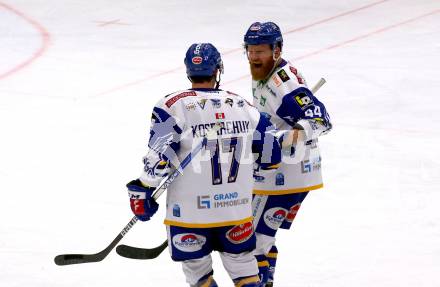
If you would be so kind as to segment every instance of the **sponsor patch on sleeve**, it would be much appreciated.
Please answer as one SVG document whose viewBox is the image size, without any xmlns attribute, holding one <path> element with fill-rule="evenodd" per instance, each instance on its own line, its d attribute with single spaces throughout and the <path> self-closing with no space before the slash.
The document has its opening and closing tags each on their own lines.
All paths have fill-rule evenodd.
<svg viewBox="0 0 440 287">
<path fill-rule="evenodd" d="M 302 77 L 298 71 L 295 67 L 289 66 L 290 71 L 295 75 L 299 84 L 304 84 L 305 82 L 305 81 Z"/>
<path fill-rule="evenodd" d="M 281 69 L 281 70 L 277 72 L 277 74 L 281 79 L 284 82 L 288 81 L 289 79 L 290 81 L 290 78 L 284 69 Z"/>
<path fill-rule="evenodd" d="M 275 85 L 276 87 L 277 85 L 277 87 L 281 85 L 281 82 L 278 76 L 274 74 L 271 78 Z"/>
<path fill-rule="evenodd" d="M 309 105 L 313 104 L 313 100 L 307 95 L 303 93 L 298 94 L 300 95 L 295 96 L 295 99 L 299 106 L 303 109 L 307 108 Z"/>
</svg>

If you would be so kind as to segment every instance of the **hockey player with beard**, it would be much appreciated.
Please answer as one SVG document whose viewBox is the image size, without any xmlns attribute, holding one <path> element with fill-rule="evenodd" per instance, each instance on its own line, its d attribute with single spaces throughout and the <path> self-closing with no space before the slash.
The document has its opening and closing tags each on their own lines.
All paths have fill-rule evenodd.
<svg viewBox="0 0 440 287">
<path fill-rule="evenodd" d="M 274 22 L 256 22 L 249 27 L 244 37 L 244 44 L 249 62 L 253 81 L 252 86 L 254 106 L 269 119 L 280 131 L 283 149 L 282 163 L 276 174 L 265 176 L 256 174 L 255 179 L 253 207 L 254 221 L 256 228 L 257 246 L 255 252 L 260 268 L 260 277 L 264 286 L 273 286 L 273 278 L 278 250 L 275 245 L 275 238 L 278 228 L 290 229 L 293 220 L 308 192 L 322 187 L 321 164 L 321 158 L 318 147 L 318 137 L 330 131 L 332 127 L 329 116 L 325 107 L 313 94 L 309 89 L 304 78 L 292 64 L 282 58 L 283 38 L 279 28 Z"/>
<path fill-rule="evenodd" d="M 253 229 L 252 210 L 251 206 L 253 184 L 252 180 L 254 165 L 268 173 L 277 168 L 281 160 L 281 148 L 274 135 L 274 129 L 270 122 L 242 98 L 235 94 L 219 89 L 220 75 L 224 70 L 219 51 L 210 43 L 191 44 L 184 60 L 187 75 L 192 84 L 192 88 L 170 94 L 156 104 L 153 111 L 148 153 L 144 159 L 144 170 L 139 178 L 128 183 L 131 209 L 140 220 L 147 221 L 154 215 L 158 208 L 158 204 L 152 197 L 155 188 L 206 135 L 209 131 L 218 133 L 216 138 L 209 138 L 202 151 L 193 157 L 189 165 L 183 170 L 183 174 L 174 181 L 167 190 L 166 217 L 165 222 L 167 230 L 169 251 L 173 260 L 181 262 L 187 283 L 191 286 L 217 286 L 213 276 L 211 253 L 218 250 L 224 266 L 236 286 L 251 287 L 260 286 L 257 262 L 252 253 L 256 241 Z M 218 129 L 212 129 L 217 125 Z"/>
</svg>

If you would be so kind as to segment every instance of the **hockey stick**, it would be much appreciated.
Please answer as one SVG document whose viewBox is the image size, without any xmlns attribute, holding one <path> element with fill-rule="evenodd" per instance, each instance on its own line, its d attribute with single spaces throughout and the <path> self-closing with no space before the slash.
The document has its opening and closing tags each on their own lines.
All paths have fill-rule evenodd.
<svg viewBox="0 0 440 287">
<path fill-rule="evenodd" d="M 57 255 L 54 259 L 55 264 L 61 266 L 66 265 L 86 263 L 98 262 L 103 260 L 119 242 L 138 220 L 136 216 L 134 216 L 113 241 L 103 250 L 95 254 L 67 254 Z"/>
<path fill-rule="evenodd" d="M 126 245 L 118 245 L 116 249 L 116 251 L 120 256 L 132 259 L 137 259 L 144 260 L 153 259 L 159 256 L 162 252 L 168 246 L 168 242 L 166 239 L 162 244 L 156 247 L 150 249 L 146 248 L 139 248 Z"/>
<path fill-rule="evenodd" d="M 146 260 L 153 259 L 159 256 L 162 252 L 168 245 L 168 241 L 166 239 L 162 244 L 156 247 L 152 248 L 139 248 L 126 245 L 121 245 L 117 246 L 116 251 L 120 256 L 132 259 Z M 325 78 L 320 78 L 320 80 L 314 85 L 312 89 L 311 88 L 312 93 L 316 93 L 326 82 Z"/>
<path fill-rule="evenodd" d="M 87 263 L 98 262 L 103 260 L 113 249 L 128 232 L 138 220 L 136 216 L 134 216 L 113 241 L 103 250 L 95 254 L 67 254 L 57 255 L 54 259 L 55 264 L 60 266 L 67 265 Z M 160 196 L 177 177 L 181 174 L 183 170 L 191 161 L 202 149 L 206 145 L 208 138 L 215 136 L 220 127 L 219 125 L 215 125 L 202 140 L 183 160 L 180 164 L 156 190 L 152 196 L 156 201 Z"/>
<path fill-rule="evenodd" d="M 326 82 L 327 81 L 323 78 L 319 78 L 321 79 L 314 85 L 312 89 L 311 88 L 312 93 L 316 93 Z"/>
</svg>

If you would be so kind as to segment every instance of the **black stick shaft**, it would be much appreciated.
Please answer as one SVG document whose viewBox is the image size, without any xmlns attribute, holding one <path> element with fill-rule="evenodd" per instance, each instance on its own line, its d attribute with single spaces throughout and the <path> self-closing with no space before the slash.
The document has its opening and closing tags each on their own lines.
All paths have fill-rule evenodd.
<svg viewBox="0 0 440 287">
<path fill-rule="evenodd" d="M 95 254 L 65 254 L 59 255 L 54 258 L 55 264 L 62 266 L 67 265 L 87 263 L 96 262 L 102 261 L 113 249 L 127 233 L 134 225 L 138 220 L 135 215 L 128 223 L 111 243 L 102 251 Z"/>
</svg>

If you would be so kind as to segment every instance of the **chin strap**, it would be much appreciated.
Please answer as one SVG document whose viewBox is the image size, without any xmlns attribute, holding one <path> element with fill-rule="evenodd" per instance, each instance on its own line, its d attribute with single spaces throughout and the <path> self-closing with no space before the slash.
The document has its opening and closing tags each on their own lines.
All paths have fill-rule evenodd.
<svg viewBox="0 0 440 287">
<path fill-rule="evenodd" d="M 275 49 L 273 49 L 272 56 L 274 61 L 276 62 L 281 59 L 282 53 L 282 51 L 280 51 L 280 54 L 278 58 L 275 57 Z"/>
<path fill-rule="evenodd" d="M 275 52 L 273 52 L 273 56 L 274 64 L 271 70 L 268 74 L 268 76 L 262 81 L 265 82 L 266 82 L 273 73 L 277 67 L 279 63 L 280 63 L 282 58 L 281 57 L 282 53 L 280 51 L 280 56 L 277 58 L 275 58 Z"/>
<path fill-rule="evenodd" d="M 216 77 L 216 82 L 215 89 L 219 89 L 221 78 L 221 72 L 217 72 Z"/>
</svg>

